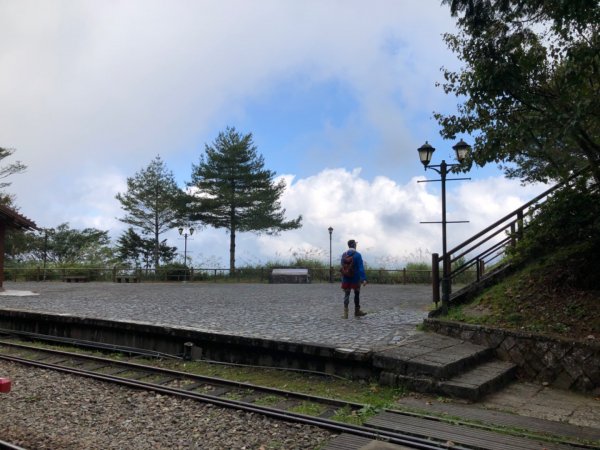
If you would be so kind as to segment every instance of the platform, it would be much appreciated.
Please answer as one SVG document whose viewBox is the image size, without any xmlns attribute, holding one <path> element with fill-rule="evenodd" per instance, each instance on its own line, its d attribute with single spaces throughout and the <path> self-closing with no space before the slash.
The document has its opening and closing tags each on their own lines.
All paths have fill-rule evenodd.
<svg viewBox="0 0 600 450">
<path fill-rule="evenodd" d="M 141 283 L 135 284 L 103 282 L 75 283 L 33 282 L 23 283 L 5 282 L 6 290 L 32 292 L 31 296 L 0 296 L 0 308 L 59 315 L 189 329 L 209 333 L 299 343 L 324 344 L 338 348 L 364 351 L 385 348 L 416 333 L 415 327 L 426 317 L 430 305 L 431 287 L 426 285 L 369 285 L 362 290 L 362 308 L 368 313 L 367 317 L 343 319 L 343 294 L 338 283 L 329 283 L 295 285 L 285 284 L 163 283 Z"/>
<path fill-rule="evenodd" d="M 220 351 L 225 355 L 231 349 L 262 363 L 273 357 L 300 358 L 293 363 L 299 365 L 310 362 L 325 371 L 333 370 L 333 362 L 347 365 L 346 370 L 363 370 L 367 363 L 372 371 L 401 379 L 404 373 L 420 376 L 423 383 L 437 383 L 433 377 L 451 378 L 464 363 L 481 357 L 482 372 L 490 372 L 487 350 L 476 348 L 456 347 L 456 340 L 420 332 L 416 328 L 426 316 L 430 305 L 430 285 L 369 285 L 362 290 L 362 308 L 369 314 L 364 317 L 343 319 L 343 294 L 337 283 L 290 285 L 283 284 L 151 283 L 22 283 L 6 282 L 6 287 L 13 295 L 0 297 L 0 315 L 3 325 L 20 326 L 15 319 L 36 318 L 38 333 L 57 324 L 64 326 L 65 336 L 78 337 L 91 330 L 99 337 L 115 332 L 128 332 L 131 345 L 146 334 L 152 346 L 160 346 L 169 339 L 178 348 L 190 338 L 197 338 L 207 346 L 197 345 L 203 356 L 213 356 Z M 590 426 L 600 426 L 600 415 L 587 407 L 578 420 Z M 444 380 L 461 390 L 473 380 L 461 373 L 458 380 Z M 565 412 L 556 420 L 569 420 L 569 402 L 562 392 L 560 396 Z M 502 409 L 510 410 L 510 405 L 502 402 Z"/>
</svg>

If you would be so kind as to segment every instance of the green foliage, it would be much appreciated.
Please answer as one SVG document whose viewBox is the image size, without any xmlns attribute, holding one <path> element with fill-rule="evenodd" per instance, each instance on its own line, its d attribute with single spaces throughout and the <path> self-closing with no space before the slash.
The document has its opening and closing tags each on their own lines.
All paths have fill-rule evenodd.
<svg viewBox="0 0 600 450">
<path fill-rule="evenodd" d="M 579 278 L 595 267 L 597 274 L 600 269 L 597 255 L 600 250 L 600 195 L 597 190 L 590 190 L 583 182 L 559 190 L 528 218 L 528 225 L 522 238 L 511 252 L 514 263 L 523 263 L 554 254 L 561 254 L 560 249 L 568 251 L 577 246 L 579 256 L 570 258 L 570 264 L 581 267 Z M 595 278 L 590 274 L 588 278 Z M 581 280 L 584 284 L 589 282 Z"/>
<path fill-rule="evenodd" d="M 595 180 L 600 183 L 600 76 L 600 4 L 595 0 L 565 1 L 494 0 L 443 0 L 458 19 L 459 34 L 445 36 L 446 43 L 465 64 L 459 72 L 444 70 L 444 91 L 457 96 L 462 103 L 458 105 L 458 113 L 453 115 L 434 114 L 442 128 L 441 133 L 444 138 L 453 139 L 461 132 L 475 135 L 474 151 L 468 164 L 504 163 L 505 172 L 510 177 L 518 177 L 526 181 L 542 181 L 566 178 L 571 171 L 590 165 Z"/>
<path fill-rule="evenodd" d="M 155 244 L 153 240 L 140 237 L 131 227 L 118 238 L 116 250 L 119 260 L 124 263 L 139 267 L 149 268 L 154 254 Z M 164 264 L 172 262 L 176 254 L 177 247 L 171 247 L 166 244 L 166 240 L 162 240 L 159 245 L 159 261 Z"/>
<path fill-rule="evenodd" d="M 108 235 L 108 231 L 104 231 L 92 228 L 88 228 L 81 230 L 70 229 L 69 224 L 65 223 L 60 225 L 55 229 L 51 230 L 48 234 L 46 255 L 48 260 L 59 265 L 70 265 L 85 262 L 91 264 L 103 264 L 111 260 L 113 255 L 110 246 L 110 239 Z"/>
<path fill-rule="evenodd" d="M 93 228 L 88 228 L 81 230 L 71 229 L 68 223 L 64 223 L 53 229 L 48 229 L 41 232 L 28 234 L 31 238 L 31 252 L 40 260 L 46 260 L 59 266 L 70 266 L 78 264 L 102 265 L 112 263 L 113 257 L 108 231 L 104 231 Z"/>
<path fill-rule="evenodd" d="M 178 263 L 172 263 L 170 264 L 164 265 L 161 269 L 162 278 L 168 281 L 182 281 L 191 279 L 191 273 L 189 269 L 184 264 Z"/>
<path fill-rule="evenodd" d="M 42 265 L 44 261 L 50 266 L 56 267 L 91 266 L 100 266 L 111 265 L 115 260 L 108 232 L 92 228 L 88 228 L 81 230 L 71 229 L 68 223 L 63 223 L 57 227 L 34 232 L 19 232 L 13 231 L 8 234 L 5 257 L 9 264 L 15 266 L 23 266 Z"/>
<path fill-rule="evenodd" d="M 230 271 L 235 272 L 235 242 L 237 232 L 250 232 L 276 234 L 282 231 L 299 228 L 301 224 L 301 216 L 296 219 L 287 221 L 279 200 L 285 189 L 285 181 L 274 182 L 275 173 L 264 168 L 264 158 L 258 154 L 252 139 L 252 134 L 241 135 L 233 128 L 228 127 L 224 132 L 220 132 L 213 144 L 205 146 L 205 154 L 201 155 L 199 165 L 193 165 L 192 177 L 189 186 L 196 190 L 196 195 L 189 199 L 190 219 L 201 221 L 214 227 L 228 229 L 230 236 Z"/>
<path fill-rule="evenodd" d="M 142 234 L 146 236 L 151 236 L 154 245 L 153 252 L 154 267 L 159 267 L 161 257 L 160 252 L 161 243 L 160 235 L 169 230 L 180 225 L 182 221 L 183 212 L 184 193 L 177 185 L 172 172 L 168 170 L 161 158 L 157 156 L 150 164 L 132 177 L 127 179 L 127 193 L 117 193 L 116 198 L 121 203 L 121 207 L 127 214 L 119 220 L 141 230 Z"/>
<path fill-rule="evenodd" d="M 423 262 L 411 263 L 410 262 L 406 264 L 407 280 L 408 283 L 423 284 L 431 283 L 431 272 L 432 270 L 431 265 Z"/>
</svg>

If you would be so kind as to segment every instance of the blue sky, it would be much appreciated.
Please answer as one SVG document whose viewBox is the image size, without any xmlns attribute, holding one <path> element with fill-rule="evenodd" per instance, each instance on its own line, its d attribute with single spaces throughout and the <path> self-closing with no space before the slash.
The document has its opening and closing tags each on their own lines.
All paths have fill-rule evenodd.
<svg viewBox="0 0 600 450">
<path fill-rule="evenodd" d="M 333 0 L 119 1 L 0 1 L 0 59 L 3 69 L 0 73 L 0 146 L 16 149 L 14 157 L 27 165 L 29 171 L 10 180 L 22 213 L 44 227 L 54 227 L 66 221 L 74 228 L 97 227 L 116 237 L 127 227 L 117 219 L 124 216 L 114 195 L 125 190 L 125 182 L 159 154 L 183 187 L 204 148 L 228 125 L 252 136 L 268 167 L 287 180 L 288 188 L 282 200 L 290 218 L 303 214 L 304 228 L 275 237 L 239 235 L 237 261 L 241 265 L 271 260 L 288 261 L 293 253 L 328 259 L 328 226 L 334 227 L 334 254 L 344 250 L 347 239 L 356 237 L 369 265 L 401 266 L 408 260 L 425 259 L 442 244 L 439 226 L 421 225 L 419 221 L 440 220 L 439 184 L 415 182 L 421 177 L 436 178 L 433 172 L 424 173 L 415 150 L 427 140 L 438 149 L 433 161 L 452 160 L 452 142 L 442 142 L 432 111 L 452 112 L 458 102 L 434 85 L 442 79 L 441 67 L 458 68 L 459 63 L 443 42 L 442 33 L 454 31 L 454 21 L 439 0 L 381 0 L 370 2 Z M 448 184 L 449 220 L 470 220 L 471 224 L 451 226 L 449 242 L 454 244 L 533 197 L 542 188 L 504 179 L 495 166 L 471 170 L 472 181 Z M 228 237 L 224 230 L 204 228 L 188 244 L 188 253 L 194 266 L 227 266 Z M 167 234 L 172 245 L 184 248 L 175 232 Z"/>
</svg>

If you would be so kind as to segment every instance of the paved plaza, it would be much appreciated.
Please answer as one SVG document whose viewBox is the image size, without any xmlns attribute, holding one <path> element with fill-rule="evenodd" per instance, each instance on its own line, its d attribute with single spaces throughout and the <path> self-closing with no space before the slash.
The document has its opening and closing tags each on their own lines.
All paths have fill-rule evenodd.
<svg viewBox="0 0 600 450">
<path fill-rule="evenodd" d="M 361 291 L 361 308 L 369 314 L 360 318 L 343 319 L 343 294 L 338 283 L 298 284 L 147 283 L 127 284 L 104 282 L 91 283 L 35 282 L 4 282 L 6 294 L 31 292 L 36 295 L 0 295 L 0 308 L 57 314 L 63 314 L 108 320 L 156 324 L 180 328 L 190 328 L 207 332 L 291 342 L 306 342 L 355 349 L 376 350 L 400 342 L 416 332 L 416 327 L 426 315 L 431 305 L 431 287 L 427 285 L 367 285 Z"/>
</svg>

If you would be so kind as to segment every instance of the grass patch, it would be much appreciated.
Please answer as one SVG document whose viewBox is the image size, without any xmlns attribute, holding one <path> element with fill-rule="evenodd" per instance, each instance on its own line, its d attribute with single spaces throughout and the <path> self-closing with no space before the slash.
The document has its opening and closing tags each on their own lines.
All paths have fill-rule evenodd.
<svg viewBox="0 0 600 450">
<path fill-rule="evenodd" d="M 327 408 L 325 405 L 314 403 L 307 401 L 305 401 L 300 404 L 290 409 L 291 412 L 312 416 L 318 416 L 322 414 Z"/>
<path fill-rule="evenodd" d="M 267 406 L 273 406 L 282 401 L 282 397 L 275 395 L 269 395 L 271 394 L 260 397 L 253 402 L 253 403 L 258 405 Z"/>
</svg>

